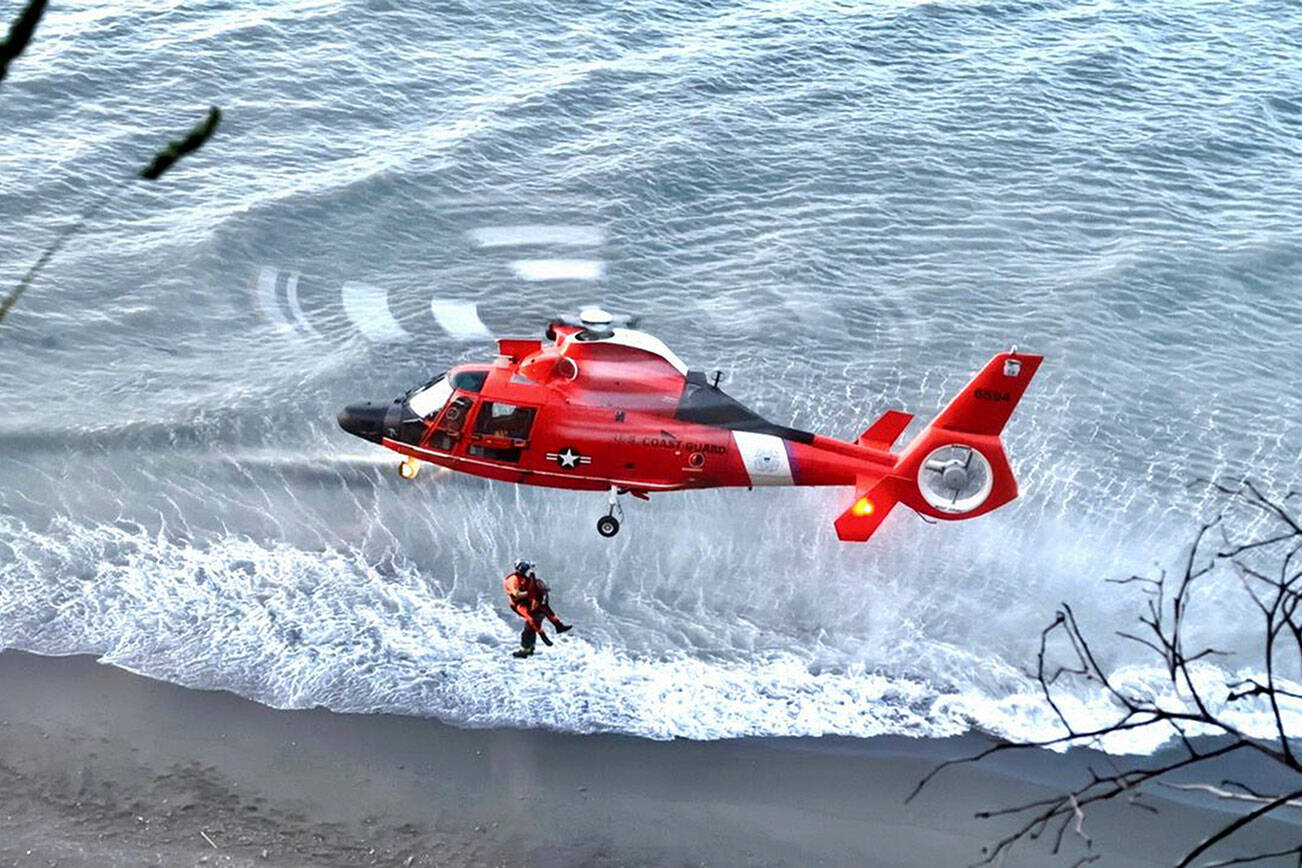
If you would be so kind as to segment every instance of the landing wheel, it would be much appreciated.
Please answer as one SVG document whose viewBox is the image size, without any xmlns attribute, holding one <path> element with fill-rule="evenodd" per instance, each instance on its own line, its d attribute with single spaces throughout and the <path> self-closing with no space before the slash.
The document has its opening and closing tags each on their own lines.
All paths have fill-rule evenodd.
<svg viewBox="0 0 1302 868">
<path fill-rule="evenodd" d="M 618 532 L 620 528 L 620 523 L 614 516 L 608 515 L 599 518 L 597 524 L 598 533 L 603 537 L 608 538 L 615 536 Z"/>
<path fill-rule="evenodd" d="M 405 480 L 411 480 L 415 478 L 419 470 L 419 462 L 409 458 L 399 464 L 398 470 L 400 477 Z"/>
</svg>

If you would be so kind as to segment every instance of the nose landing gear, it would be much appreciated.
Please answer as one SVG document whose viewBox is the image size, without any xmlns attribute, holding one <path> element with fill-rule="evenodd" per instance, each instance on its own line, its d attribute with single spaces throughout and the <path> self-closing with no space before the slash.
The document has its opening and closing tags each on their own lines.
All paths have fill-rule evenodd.
<svg viewBox="0 0 1302 868">
<path fill-rule="evenodd" d="M 411 457 L 407 457 L 398 465 L 398 472 L 401 478 L 409 481 L 414 479 L 417 475 L 419 471 L 420 465 L 419 461 Z"/>
<path fill-rule="evenodd" d="M 621 492 L 617 487 L 612 486 L 609 493 L 607 514 L 599 518 L 597 522 L 598 533 L 605 538 L 614 537 L 619 531 L 623 514 L 622 508 L 618 501 L 618 496 Z M 615 518 L 617 513 L 620 518 Z"/>
</svg>

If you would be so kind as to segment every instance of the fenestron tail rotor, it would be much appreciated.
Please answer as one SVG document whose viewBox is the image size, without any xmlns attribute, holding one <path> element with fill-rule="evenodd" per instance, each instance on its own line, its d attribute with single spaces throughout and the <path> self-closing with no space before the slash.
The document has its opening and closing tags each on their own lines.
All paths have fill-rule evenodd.
<svg viewBox="0 0 1302 868">
<path fill-rule="evenodd" d="M 975 447 L 960 443 L 951 443 L 932 450 L 920 465 L 917 482 L 919 491 L 930 506 L 941 512 L 955 515 L 970 512 L 980 507 L 990 495 L 993 486 L 994 476 L 989 460 Z"/>
</svg>

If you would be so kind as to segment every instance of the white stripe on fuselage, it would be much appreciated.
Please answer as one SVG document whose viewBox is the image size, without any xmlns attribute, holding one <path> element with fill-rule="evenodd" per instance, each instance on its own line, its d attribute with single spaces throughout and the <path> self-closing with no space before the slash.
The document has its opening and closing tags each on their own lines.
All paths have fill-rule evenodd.
<svg viewBox="0 0 1302 868">
<path fill-rule="evenodd" d="M 785 440 L 774 435 L 734 430 L 732 434 L 752 486 L 793 485 L 793 480 Z"/>
</svg>

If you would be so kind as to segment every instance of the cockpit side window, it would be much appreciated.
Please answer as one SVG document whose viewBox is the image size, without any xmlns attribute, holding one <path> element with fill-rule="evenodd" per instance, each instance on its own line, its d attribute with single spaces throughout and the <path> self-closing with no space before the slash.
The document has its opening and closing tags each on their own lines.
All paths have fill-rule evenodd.
<svg viewBox="0 0 1302 868">
<path fill-rule="evenodd" d="M 450 435 L 454 438 L 459 437 L 467 419 L 474 402 L 469 396 L 458 396 L 447 408 L 443 413 L 436 426 L 438 430 Z"/>
<path fill-rule="evenodd" d="M 429 448 L 441 451 L 451 451 L 461 436 L 466 422 L 473 408 L 474 400 L 471 396 L 461 395 L 456 397 L 446 406 L 433 427 L 429 428 L 426 441 L 422 444 Z"/>
</svg>

